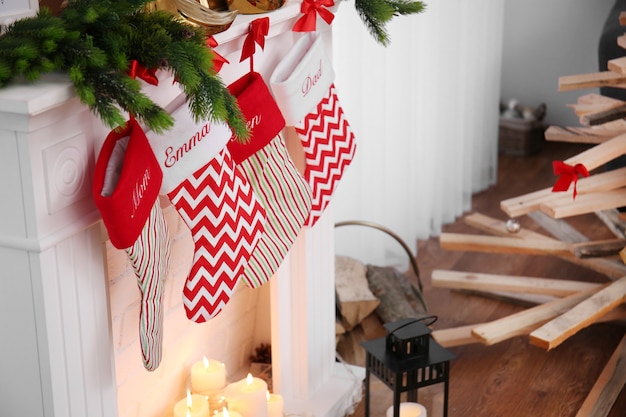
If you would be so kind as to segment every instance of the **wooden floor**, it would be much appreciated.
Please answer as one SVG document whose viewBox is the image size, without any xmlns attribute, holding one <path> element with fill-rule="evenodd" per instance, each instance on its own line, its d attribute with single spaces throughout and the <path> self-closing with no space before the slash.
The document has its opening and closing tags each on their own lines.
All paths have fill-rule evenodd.
<svg viewBox="0 0 626 417">
<path fill-rule="evenodd" d="M 626 330 L 625 325 L 618 323 L 594 324 L 583 330 L 552 351 L 547 352 L 528 343 L 527 337 L 519 337 L 491 346 L 485 346 L 478 343 L 449 349 L 457 356 L 451 365 L 448 417 L 479 417 L 574 417 L 583 401 Z M 486 254 L 445 251 L 440 248 L 437 237 L 418 242 L 417 258 L 430 312 L 439 317 L 433 328 L 442 329 L 493 320 L 521 310 L 524 306 L 430 286 L 430 276 L 432 269 L 444 269 L 606 282 L 604 276 L 553 257 L 504 254 Z M 554 179 L 551 169 L 551 160 L 563 160 L 587 148 L 583 145 L 547 143 L 539 154 L 523 157 L 499 156 L 498 184 L 473 197 L 472 211 L 507 220 L 507 215 L 498 208 L 501 200 L 553 185 Z M 363 365 L 364 353 L 355 341 L 382 336 L 381 329 L 376 325 L 377 317 L 370 317 L 367 326 L 359 327 L 341 341 L 338 349 L 347 362 Z M 594 215 L 567 219 L 569 223 L 592 240 L 613 237 L 608 230 Z M 372 388 L 371 417 L 382 417 L 391 403 L 391 391 L 373 377 Z M 441 385 L 420 391 L 419 401 L 430 407 L 428 417 L 440 416 Z M 613 417 L 626 417 L 626 388 L 608 416 Z M 481 233 L 466 225 L 460 217 L 457 222 L 444 227 L 445 232 Z M 546 233 L 528 217 L 522 217 L 521 223 L 523 227 Z M 365 415 L 362 401 L 352 416 L 359 417 Z"/>
</svg>

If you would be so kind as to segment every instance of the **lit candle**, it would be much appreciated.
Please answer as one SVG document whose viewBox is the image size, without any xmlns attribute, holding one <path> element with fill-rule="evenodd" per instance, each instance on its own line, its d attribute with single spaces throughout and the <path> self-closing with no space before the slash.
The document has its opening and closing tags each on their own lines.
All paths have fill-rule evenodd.
<svg viewBox="0 0 626 417">
<path fill-rule="evenodd" d="M 268 417 L 268 408 L 266 394 L 267 390 L 267 386 L 266 382 L 259 378 L 253 377 L 249 373 L 247 377 L 237 382 L 227 385 L 224 391 L 225 396 L 229 406 L 229 410 L 237 411 L 243 417 Z"/>
<path fill-rule="evenodd" d="M 266 394 L 268 409 L 268 417 L 283 417 L 284 400 L 282 396 L 278 394 L 271 394 L 268 390 Z"/>
<path fill-rule="evenodd" d="M 202 361 L 199 361 L 192 365 L 191 372 L 191 385 L 193 392 L 205 395 L 210 395 L 224 388 L 226 384 L 226 370 L 224 364 L 216 360 L 209 360 L 204 356 Z"/>
<path fill-rule="evenodd" d="M 399 416 L 402 417 L 427 417 L 427 413 L 425 407 L 418 403 L 408 402 L 400 403 L 400 407 Z M 394 417 L 394 410 L 393 406 L 388 408 L 386 413 L 386 417 Z"/>
<path fill-rule="evenodd" d="M 176 403 L 174 407 L 174 417 L 208 417 L 210 416 L 208 403 L 205 397 L 200 395 L 192 395 L 188 389 L 187 391 L 187 396 Z"/>
<path fill-rule="evenodd" d="M 241 417 L 241 415 L 235 411 L 230 411 L 225 407 L 223 407 L 222 412 L 217 413 L 213 416 L 216 417 Z"/>
</svg>

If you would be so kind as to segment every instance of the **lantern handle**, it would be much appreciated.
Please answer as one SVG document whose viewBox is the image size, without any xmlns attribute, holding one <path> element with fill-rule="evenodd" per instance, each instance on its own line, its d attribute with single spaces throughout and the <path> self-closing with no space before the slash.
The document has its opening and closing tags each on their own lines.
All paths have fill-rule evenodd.
<svg viewBox="0 0 626 417">
<path fill-rule="evenodd" d="M 414 318 L 405 323 L 404 323 L 396 328 L 389 332 L 389 335 L 393 334 L 397 331 L 407 326 L 415 323 L 420 321 L 424 321 L 428 319 L 432 320 L 426 324 L 425 322 L 425 324 L 427 327 L 432 325 L 433 324 L 438 320 L 438 316 L 434 315 L 429 315 L 431 316 L 427 316 L 420 318 Z"/>
</svg>

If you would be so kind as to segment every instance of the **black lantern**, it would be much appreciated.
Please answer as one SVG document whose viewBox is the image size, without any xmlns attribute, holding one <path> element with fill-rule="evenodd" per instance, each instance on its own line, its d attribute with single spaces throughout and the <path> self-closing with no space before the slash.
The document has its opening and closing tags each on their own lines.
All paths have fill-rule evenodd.
<svg viewBox="0 0 626 417">
<path fill-rule="evenodd" d="M 444 383 L 443 416 L 447 417 L 449 380 L 449 361 L 455 358 L 453 354 L 442 347 L 430 335 L 431 331 L 422 321 L 431 319 L 430 325 L 437 318 L 430 317 L 422 319 L 404 319 L 393 323 L 385 324 L 386 337 L 360 343 L 366 351 L 365 408 L 365 417 L 370 417 L 370 374 L 378 378 L 393 391 L 393 417 L 399 417 L 401 393 L 407 392 L 407 401 L 417 402 L 418 390 L 420 388 L 439 383 Z"/>
</svg>

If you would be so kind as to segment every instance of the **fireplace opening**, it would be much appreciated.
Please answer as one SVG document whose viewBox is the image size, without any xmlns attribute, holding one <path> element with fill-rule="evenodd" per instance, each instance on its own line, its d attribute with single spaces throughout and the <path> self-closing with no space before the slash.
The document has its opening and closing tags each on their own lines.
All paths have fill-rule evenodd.
<svg viewBox="0 0 626 417">
<path fill-rule="evenodd" d="M 191 265 L 194 247 L 189 230 L 172 205 L 163 197 L 161 203 L 170 233 L 171 253 L 170 270 L 166 278 L 163 300 L 163 356 L 159 367 L 150 373 L 143 366 L 139 337 L 139 322 L 140 294 L 133 270 L 124 251 L 115 249 L 108 240 L 106 246 L 107 275 L 109 288 L 110 316 L 115 367 L 119 417 L 158 417 L 171 415 L 175 403 L 185 396 L 186 390 L 190 388 L 190 369 L 194 363 L 206 357 L 224 363 L 227 374 L 227 382 L 233 382 L 242 378 L 248 371 L 251 357 L 259 345 L 271 343 L 270 308 L 270 297 L 269 284 L 253 290 L 242 283 L 238 285 L 230 301 L 216 317 L 204 323 L 195 323 L 186 318 L 182 298 L 182 290 Z"/>
</svg>

